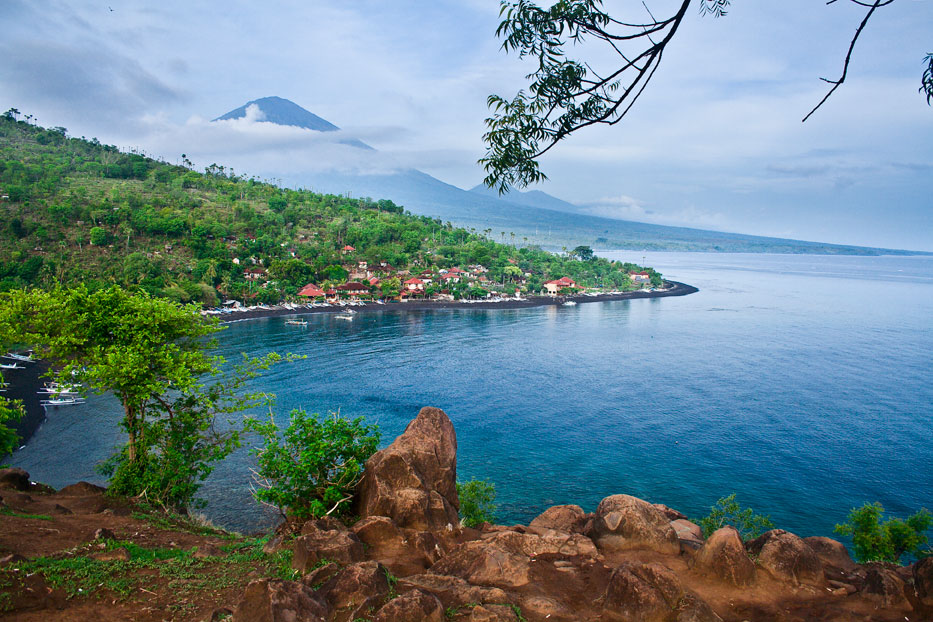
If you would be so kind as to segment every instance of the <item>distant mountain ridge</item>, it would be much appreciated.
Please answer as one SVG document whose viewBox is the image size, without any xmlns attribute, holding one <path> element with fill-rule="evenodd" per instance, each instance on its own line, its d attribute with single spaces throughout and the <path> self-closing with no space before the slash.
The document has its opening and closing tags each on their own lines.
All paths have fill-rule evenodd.
<svg viewBox="0 0 933 622">
<path fill-rule="evenodd" d="M 748 252 L 875 255 L 882 254 L 927 254 L 900 250 L 833 244 L 659 225 L 594 216 L 587 213 L 580 207 L 537 190 L 525 192 L 514 191 L 504 196 L 479 184 L 466 191 L 416 169 L 405 169 L 389 174 L 360 174 L 312 171 L 295 175 L 284 175 L 277 171 L 262 171 L 294 187 L 302 187 L 333 194 L 349 194 L 359 197 L 388 198 L 412 212 L 437 218 L 464 227 L 488 232 L 493 239 L 554 249 L 587 245 L 603 250 L 613 249 L 667 251 Z M 215 121 L 243 118 L 249 105 L 256 105 L 264 114 L 263 121 L 300 127 L 317 131 L 337 131 L 337 126 L 284 98 L 266 97 L 251 101 L 219 117 Z M 371 147 L 355 139 L 346 139 L 344 144 L 367 149 Z"/>
</svg>

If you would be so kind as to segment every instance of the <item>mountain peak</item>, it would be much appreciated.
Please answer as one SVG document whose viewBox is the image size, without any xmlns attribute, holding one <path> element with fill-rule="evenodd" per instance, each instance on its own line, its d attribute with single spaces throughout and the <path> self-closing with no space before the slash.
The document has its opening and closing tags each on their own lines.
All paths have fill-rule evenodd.
<svg viewBox="0 0 933 622">
<path fill-rule="evenodd" d="M 250 101 L 243 105 L 213 120 L 216 121 L 244 118 L 247 114 L 247 108 L 254 105 L 264 114 L 261 120 L 282 125 L 294 126 L 319 131 L 336 131 L 340 128 L 289 100 L 275 96 L 270 96 Z"/>
</svg>

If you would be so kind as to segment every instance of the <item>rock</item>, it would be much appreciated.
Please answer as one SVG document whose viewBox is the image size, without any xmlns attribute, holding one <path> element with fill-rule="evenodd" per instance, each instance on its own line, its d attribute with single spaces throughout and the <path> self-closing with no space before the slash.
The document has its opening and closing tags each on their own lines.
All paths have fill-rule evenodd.
<svg viewBox="0 0 933 622">
<path fill-rule="evenodd" d="M 567 533 L 582 533 L 586 522 L 587 516 L 581 507 L 576 505 L 560 505 L 549 508 L 530 522 L 529 527 L 550 529 Z"/>
<path fill-rule="evenodd" d="M 499 588 L 474 586 L 461 578 L 453 576 L 438 574 L 420 574 L 399 579 L 397 589 L 402 592 L 414 589 L 421 589 L 433 593 L 441 602 L 445 609 L 454 609 L 468 603 L 499 603 L 506 602 L 507 596 L 505 592 Z"/>
<path fill-rule="evenodd" d="M 529 595 L 521 598 L 519 603 L 523 616 L 533 619 L 548 620 L 552 622 L 577 622 L 579 619 L 579 615 L 561 603 L 554 599 L 546 596 L 536 595 Z"/>
<path fill-rule="evenodd" d="M 918 598 L 923 605 L 927 607 L 933 607 L 933 557 L 927 557 L 914 564 L 912 568 L 912 574 Z"/>
<path fill-rule="evenodd" d="M 803 583 L 820 584 L 825 580 L 820 559 L 807 543 L 794 534 L 778 529 L 773 529 L 746 544 L 746 548 L 750 555 L 757 556 L 757 563 L 777 580 L 795 584 Z"/>
<path fill-rule="evenodd" d="M 674 530 L 681 544 L 682 549 L 695 550 L 703 545 L 704 541 L 701 528 L 694 523 L 686 519 L 676 519 L 671 521 L 671 526 Z"/>
<path fill-rule="evenodd" d="M 590 534 L 599 549 L 612 550 L 648 549 L 664 554 L 677 555 L 680 551 L 680 545 L 676 534 L 667 517 L 657 508 L 645 501 L 628 495 L 614 495 L 601 500 L 594 516 Z"/>
<path fill-rule="evenodd" d="M 702 574 L 708 575 L 735 586 L 745 586 L 752 582 L 755 576 L 755 565 L 749 557 L 738 531 L 733 526 L 727 526 L 719 529 L 711 535 L 697 552 L 694 558 L 694 568 Z"/>
<path fill-rule="evenodd" d="M 432 574 L 449 575 L 462 578 L 472 584 L 510 588 L 516 588 L 529 584 L 529 567 L 530 559 L 528 555 L 503 548 L 498 541 L 481 540 L 464 543 L 436 563 L 428 570 Z"/>
<path fill-rule="evenodd" d="M 840 542 L 827 537 L 813 536 L 802 539 L 810 547 L 820 560 L 824 566 L 824 570 L 836 570 L 840 571 L 844 574 L 849 574 L 855 571 L 857 567 L 845 546 Z"/>
<path fill-rule="evenodd" d="M 331 579 L 324 584 L 319 591 L 334 609 L 355 609 L 365 603 L 373 603 L 377 601 L 382 601 L 389 595 L 389 586 L 386 568 L 377 562 L 368 561 L 352 564 L 342 569 Z"/>
<path fill-rule="evenodd" d="M 330 563 L 317 567 L 300 578 L 302 583 L 316 591 L 318 590 L 339 573 L 340 569 L 339 565 L 335 563 Z"/>
<path fill-rule="evenodd" d="M 602 598 L 603 611 L 606 618 L 629 621 L 650 622 L 667 622 L 674 617 L 676 609 L 686 593 L 677 576 L 670 570 L 659 564 L 642 564 L 626 562 L 613 571 Z"/>
<path fill-rule="evenodd" d="M 695 595 L 688 593 L 683 597 L 678 605 L 675 622 L 722 622 L 722 618 L 718 616 L 708 604 Z"/>
<path fill-rule="evenodd" d="M 336 518 L 329 516 L 308 520 L 302 525 L 301 534 L 305 535 L 320 531 L 347 531 L 346 525 Z"/>
<path fill-rule="evenodd" d="M 263 552 L 267 554 L 272 554 L 276 553 L 289 545 L 284 535 L 273 535 L 263 546 Z"/>
<path fill-rule="evenodd" d="M 196 559 L 204 559 L 210 557 L 222 557 L 226 554 L 217 546 L 210 543 L 203 543 L 198 545 L 193 555 Z"/>
<path fill-rule="evenodd" d="M 458 621 L 469 622 L 520 622 L 518 616 L 513 608 L 509 605 L 495 604 L 482 604 L 458 610 L 453 619 Z"/>
<path fill-rule="evenodd" d="M 872 564 L 868 567 L 862 592 L 880 603 L 885 607 L 893 607 L 908 604 L 904 591 L 905 583 L 895 570 L 880 564 Z"/>
<path fill-rule="evenodd" d="M 362 543 L 354 534 L 343 531 L 317 531 L 311 534 L 301 536 L 294 538 L 292 568 L 305 573 L 323 560 L 332 561 L 347 564 L 362 561 L 365 557 L 365 551 Z"/>
<path fill-rule="evenodd" d="M 373 618 L 373 622 L 399 622 L 403 621 L 434 622 L 444 622 L 445 611 L 440 601 L 433 595 L 419 589 L 414 589 L 392 600 L 380 609 Z"/>
<path fill-rule="evenodd" d="M 9 468 L 0 469 L 0 489 L 10 489 L 27 492 L 31 488 L 29 474 L 23 469 L 13 467 Z"/>
<path fill-rule="evenodd" d="M 365 544 L 370 548 L 370 552 L 383 550 L 394 551 L 404 548 L 405 544 L 405 538 L 392 519 L 384 516 L 371 516 L 360 520 L 349 530 L 354 534 Z"/>
<path fill-rule="evenodd" d="M 113 531 L 107 528 L 98 528 L 94 533 L 93 539 L 98 540 L 105 540 L 103 539 L 111 540 L 115 540 L 116 538 Z"/>
<path fill-rule="evenodd" d="M 422 531 L 406 531 L 406 540 L 409 550 L 416 556 L 421 559 L 424 564 L 425 568 L 427 568 L 434 564 L 446 554 L 445 548 L 443 544 L 432 532 Z"/>
<path fill-rule="evenodd" d="M 106 489 L 100 486 L 89 483 L 85 481 L 80 481 L 80 482 L 66 486 L 56 493 L 61 496 L 89 496 L 93 495 L 98 496 L 105 493 Z"/>
<path fill-rule="evenodd" d="M 234 613 L 233 622 L 295 622 L 299 620 L 303 622 L 324 622 L 330 614 L 329 607 L 315 595 L 313 591 L 298 582 L 275 579 L 262 579 L 249 583 Z"/>
<path fill-rule="evenodd" d="M 422 409 L 402 434 L 388 447 L 376 453 L 367 461 L 357 497 L 357 511 L 360 516 L 386 516 L 392 518 L 399 527 L 433 531 L 442 530 L 459 524 L 458 508 L 459 504 L 456 488 L 456 436 L 452 423 L 441 409 L 427 407 Z"/>
<path fill-rule="evenodd" d="M 840 581 L 830 579 L 827 582 L 837 595 L 850 595 L 856 593 L 858 590 L 854 585 Z"/>
<path fill-rule="evenodd" d="M 671 522 L 678 520 L 686 520 L 688 517 L 682 513 L 667 506 L 663 504 L 652 504 L 655 508 L 662 512 Z"/>
<path fill-rule="evenodd" d="M 124 547 L 120 547 L 108 551 L 104 551 L 90 554 L 90 557 L 99 561 L 129 561 L 131 558 L 129 551 Z"/>
</svg>

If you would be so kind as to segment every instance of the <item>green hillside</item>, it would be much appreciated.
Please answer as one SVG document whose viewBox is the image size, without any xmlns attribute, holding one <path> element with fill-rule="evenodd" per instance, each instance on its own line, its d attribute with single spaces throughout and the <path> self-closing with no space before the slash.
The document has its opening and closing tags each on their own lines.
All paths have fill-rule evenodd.
<svg viewBox="0 0 933 622">
<path fill-rule="evenodd" d="M 29 286 L 84 283 L 93 288 L 115 283 L 184 302 L 197 300 L 210 307 L 225 299 L 271 303 L 294 298 L 299 288 L 311 282 L 327 287 L 344 283 L 361 261 L 392 266 L 378 285 L 370 285 L 373 295 L 393 296 L 403 275 L 476 264 L 488 270 L 483 284 L 456 284 L 449 293 L 458 297 L 500 290 L 538 292 L 545 281 L 568 276 L 584 287 L 633 288 L 629 274 L 641 267 L 598 259 L 580 260 L 589 254 L 556 256 L 534 248 L 496 243 L 475 230 L 468 231 L 428 217 L 411 215 L 390 200 L 357 199 L 285 189 L 234 174 L 215 164 L 202 173 L 89 140 L 67 137 L 65 128 L 47 129 L 16 120 L 13 110 L 0 118 L 0 290 Z M 649 269 L 656 284 L 659 276 Z"/>
</svg>

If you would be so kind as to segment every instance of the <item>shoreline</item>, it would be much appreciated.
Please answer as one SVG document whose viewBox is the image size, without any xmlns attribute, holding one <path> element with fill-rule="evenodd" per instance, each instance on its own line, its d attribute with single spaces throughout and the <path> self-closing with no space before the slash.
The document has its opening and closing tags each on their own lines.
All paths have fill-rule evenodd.
<svg viewBox="0 0 933 622">
<path fill-rule="evenodd" d="M 255 319 L 323 313 L 340 313 L 352 308 L 357 313 L 473 309 L 521 309 L 548 306 L 559 306 L 569 301 L 578 303 L 607 302 L 633 299 L 656 298 L 690 295 L 699 291 L 696 287 L 676 281 L 664 281 L 671 288 L 657 291 L 636 291 L 596 295 L 550 296 L 532 296 L 520 299 L 507 299 L 499 302 L 483 301 L 473 302 L 414 300 L 404 302 L 380 304 L 369 302 L 359 305 L 338 305 L 329 307 L 265 308 L 212 316 L 220 319 L 222 324 Z"/>
</svg>

